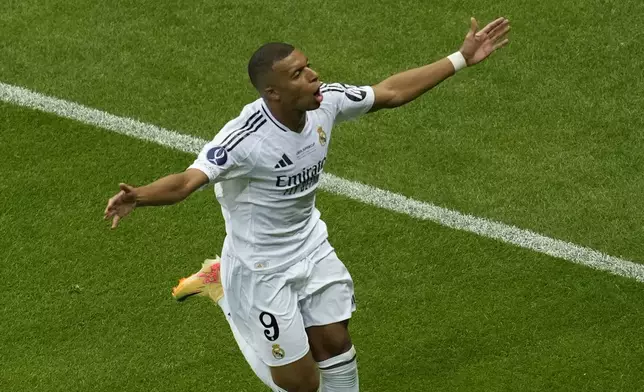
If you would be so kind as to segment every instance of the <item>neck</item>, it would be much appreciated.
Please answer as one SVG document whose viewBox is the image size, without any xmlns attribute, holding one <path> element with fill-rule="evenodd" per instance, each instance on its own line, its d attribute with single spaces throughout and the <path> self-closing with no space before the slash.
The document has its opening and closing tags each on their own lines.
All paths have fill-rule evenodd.
<svg viewBox="0 0 644 392">
<path fill-rule="evenodd" d="M 266 104 L 271 113 L 276 119 L 290 130 L 294 132 L 299 133 L 303 130 L 306 122 L 306 112 L 302 112 L 298 110 L 287 109 L 275 102 L 265 101 Z"/>
</svg>

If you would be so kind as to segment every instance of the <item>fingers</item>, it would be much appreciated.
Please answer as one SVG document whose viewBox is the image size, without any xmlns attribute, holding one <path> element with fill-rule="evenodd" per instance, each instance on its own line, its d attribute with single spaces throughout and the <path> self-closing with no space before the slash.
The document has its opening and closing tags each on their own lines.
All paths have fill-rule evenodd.
<svg viewBox="0 0 644 392">
<path fill-rule="evenodd" d="M 508 27 L 499 32 L 500 33 L 494 36 L 496 37 L 490 37 L 490 42 L 492 46 L 493 50 L 506 46 L 509 42 L 509 40 L 507 36 L 510 30 L 510 26 L 506 26 Z"/>
<path fill-rule="evenodd" d="M 129 185 L 124 183 L 120 183 L 119 186 L 119 188 L 123 191 L 127 193 L 133 192 L 133 187 L 129 186 Z"/>
<path fill-rule="evenodd" d="M 504 21 L 498 25 L 488 33 L 488 37 L 492 40 L 496 40 L 502 37 L 506 34 L 508 33 L 511 28 L 509 22 L 509 20 L 505 19 L 504 20 Z"/>
<path fill-rule="evenodd" d="M 494 45 L 493 50 L 496 50 L 505 46 L 509 43 L 509 38 L 508 40 L 507 38 L 502 41 Z"/>
<path fill-rule="evenodd" d="M 125 193 L 124 191 L 121 191 L 107 201 L 109 202 L 108 203 L 104 213 L 106 219 L 109 212 L 113 210 L 118 202 L 120 202 L 122 197 Z"/>
<path fill-rule="evenodd" d="M 110 199 L 109 198 L 108 203 L 104 212 L 104 218 L 107 219 L 109 214 L 113 211 L 114 205 L 114 197 Z"/>
<path fill-rule="evenodd" d="M 475 18 L 473 17 L 471 17 L 471 24 L 470 33 L 473 35 L 477 32 L 478 28 L 478 24 Z"/>
<path fill-rule="evenodd" d="M 479 35 L 488 34 L 498 26 L 502 24 L 506 19 L 502 17 L 500 17 L 486 25 L 477 35 Z"/>
<path fill-rule="evenodd" d="M 117 227 L 119 220 L 120 222 L 121 217 L 119 215 L 115 215 L 113 219 L 111 228 L 114 229 Z"/>
<path fill-rule="evenodd" d="M 114 207 L 110 207 L 108 210 L 107 208 L 104 214 L 104 220 L 110 219 L 118 213 L 117 209 Z"/>
<path fill-rule="evenodd" d="M 128 203 L 127 198 L 133 196 L 131 195 L 134 191 L 134 188 L 129 185 L 124 183 L 120 183 L 119 186 L 120 190 L 118 193 L 108 200 L 107 206 L 104 212 L 104 219 L 112 218 L 112 223 L 111 228 L 113 229 L 117 227 L 119 222 L 122 217 L 119 213 L 119 206 L 122 206 Z M 122 215 L 127 215 L 128 211 L 122 211 Z"/>
</svg>

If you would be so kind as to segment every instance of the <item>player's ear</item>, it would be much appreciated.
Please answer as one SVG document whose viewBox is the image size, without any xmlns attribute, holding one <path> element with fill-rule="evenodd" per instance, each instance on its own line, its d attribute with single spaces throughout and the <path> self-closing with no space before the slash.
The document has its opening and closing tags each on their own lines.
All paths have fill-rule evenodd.
<svg viewBox="0 0 644 392">
<path fill-rule="evenodd" d="M 265 99 L 276 101 L 280 101 L 280 96 L 278 92 L 272 87 L 269 86 L 264 89 L 264 95 Z"/>
</svg>

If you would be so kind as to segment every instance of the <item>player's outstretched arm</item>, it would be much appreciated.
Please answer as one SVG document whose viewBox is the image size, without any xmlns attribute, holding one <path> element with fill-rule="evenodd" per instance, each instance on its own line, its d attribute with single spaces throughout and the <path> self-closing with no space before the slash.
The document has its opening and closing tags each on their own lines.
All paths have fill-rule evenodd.
<svg viewBox="0 0 644 392">
<path fill-rule="evenodd" d="M 109 200 L 104 213 L 104 219 L 112 218 L 112 228 L 116 228 L 120 220 L 131 212 L 135 207 L 148 206 L 168 205 L 177 203 L 183 200 L 193 192 L 209 182 L 208 177 L 202 171 L 195 169 L 189 169 L 182 173 L 173 174 L 159 179 L 148 185 L 136 188 L 123 183 L 119 184 L 120 191 Z"/>
<path fill-rule="evenodd" d="M 471 17 L 471 27 L 459 51 L 450 56 L 425 66 L 405 71 L 394 75 L 374 86 L 375 101 L 370 112 L 385 108 L 393 108 L 401 106 L 415 99 L 437 85 L 463 67 L 474 65 L 482 61 L 495 51 L 508 43 L 507 35 L 510 29 L 509 19 L 499 18 L 489 24 L 479 31 L 477 21 Z"/>
</svg>

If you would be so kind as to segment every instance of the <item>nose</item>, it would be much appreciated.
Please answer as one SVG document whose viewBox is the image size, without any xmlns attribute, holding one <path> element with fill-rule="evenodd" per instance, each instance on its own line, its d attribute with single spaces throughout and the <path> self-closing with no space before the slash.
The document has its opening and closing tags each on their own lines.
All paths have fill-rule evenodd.
<svg viewBox="0 0 644 392">
<path fill-rule="evenodd" d="M 318 73 L 313 70 L 309 68 L 310 72 L 310 81 L 313 82 L 317 82 L 319 78 L 319 77 Z"/>
</svg>

